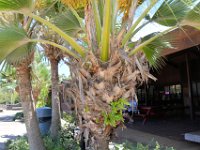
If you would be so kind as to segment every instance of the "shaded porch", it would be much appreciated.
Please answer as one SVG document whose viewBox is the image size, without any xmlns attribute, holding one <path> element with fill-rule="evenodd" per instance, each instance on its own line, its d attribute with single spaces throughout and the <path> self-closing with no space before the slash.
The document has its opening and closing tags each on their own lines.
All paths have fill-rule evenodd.
<svg viewBox="0 0 200 150">
<path fill-rule="evenodd" d="M 117 143 L 122 143 L 128 141 L 134 143 L 138 142 L 141 143 L 146 144 L 150 144 L 150 146 L 153 142 L 155 143 L 156 141 L 162 146 L 172 147 L 177 150 L 198 150 L 200 149 L 200 145 L 199 144 L 190 142 L 183 140 L 183 137 L 182 132 L 178 132 L 174 129 L 177 129 L 177 127 L 181 127 L 182 122 L 181 122 L 177 124 L 176 125 L 177 121 L 175 123 L 170 121 L 162 122 L 162 120 L 159 124 L 156 120 L 151 120 L 143 126 L 142 127 L 141 122 L 138 121 L 132 124 L 126 124 L 127 128 L 122 130 L 121 128 L 117 128 L 116 131 L 116 136 L 113 137 L 112 141 L 116 142 Z M 168 131 L 169 133 L 166 132 Z"/>
<path fill-rule="evenodd" d="M 135 119 L 133 124 L 127 123 L 126 125 L 128 128 L 141 131 L 147 133 L 152 134 L 158 136 L 164 137 L 172 140 L 186 142 L 184 139 L 184 134 L 190 132 L 199 131 L 200 129 L 200 118 L 193 121 L 189 120 L 191 119 L 187 117 L 181 117 L 177 115 L 176 116 L 166 117 L 159 117 L 161 118 L 156 117 L 152 117 L 144 124 L 146 125 L 142 125 L 142 120 L 140 119 Z M 197 144 L 199 147 L 200 149 L 200 144 Z"/>
<path fill-rule="evenodd" d="M 137 93 L 139 104 L 140 109 L 146 108 L 148 106 L 154 108 L 154 111 L 152 111 L 154 115 L 171 116 L 179 114 L 179 116 L 188 116 L 191 120 L 195 120 L 195 118 L 200 118 L 200 46 L 194 46 L 194 47 L 175 53 L 166 56 L 166 63 L 164 68 L 159 70 L 151 70 L 152 74 L 158 79 L 156 82 L 152 81 L 147 84 L 142 86 L 138 88 Z"/>
<path fill-rule="evenodd" d="M 175 145 L 177 149 L 183 149 L 186 147 L 185 149 L 200 149 L 200 144 L 193 143 L 185 141 L 184 137 L 185 133 L 188 133 L 196 131 L 200 131 L 200 44 L 200 32 L 190 28 L 186 28 L 184 32 L 180 30 L 177 30 L 172 33 L 172 36 L 176 36 L 182 43 L 179 48 L 170 50 L 170 49 L 164 51 L 162 55 L 166 58 L 166 64 L 162 69 L 158 70 L 151 70 L 151 72 L 158 80 L 155 82 L 151 81 L 147 84 L 138 87 L 137 94 L 139 104 L 139 108 L 143 114 L 148 114 L 142 108 L 151 108 L 151 110 L 147 116 L 147 119 L 144 125 L 144 118 L 138 117 L 134 118 L 135 122 L 132 124 L 127 124 L 128 129 L 133 130 L 147 134 L 157 138 L 163 138 L 168 141 L 169 140 L 168 144 L 176 143 Z M 180 143 L 185 146 L 180 147 Z M 136 135 L 132 137 L 136 138 Z"/>
</svg>

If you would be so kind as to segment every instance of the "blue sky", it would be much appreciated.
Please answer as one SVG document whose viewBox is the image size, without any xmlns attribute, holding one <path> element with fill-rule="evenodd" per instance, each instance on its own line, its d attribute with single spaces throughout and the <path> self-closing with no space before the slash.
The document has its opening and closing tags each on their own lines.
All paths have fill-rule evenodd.
<svg viewBox="0 0 200 150">
<path fill-rule="evenodd" d="M 59 64 L 59 75 L 66 75 L 64 76 L 69 77 L 70 73 L 69 68 L 67 65 L 62 62 Z"/>
</svg>

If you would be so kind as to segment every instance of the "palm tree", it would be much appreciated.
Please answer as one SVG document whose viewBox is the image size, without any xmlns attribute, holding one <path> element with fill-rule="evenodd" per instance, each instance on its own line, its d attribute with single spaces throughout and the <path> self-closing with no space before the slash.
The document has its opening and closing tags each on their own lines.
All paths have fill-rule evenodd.
<svg viewBox="0 0 200 150">
<path fill-rule="evenodd" d="M 61 121 L 60 102 L 59 95 L 60 91 L 59 86 L 58 65 L 60 61 L 64 56 L 63 57 L 63 53 L 59 48 L 49 45 L 44 44 L 41 46 L 43 46 L 45 53 L 46 56 L 50 62 L 51 68 L 51 95 L 52 101 L 51 99 L 52 109 L 52 116 L 50 132 L 52 138 L 57 138 L 59 131 L 61 127 Z M 65 20 L 64 22 L 67 22 L 67 26 L 65 26 L 65 31 L 72 36 L 75 36 L 81 29 L 77 19 L 76 18 L 69 10 L 63 9 L 63 5 L 59 4 L 57 7 L 58 3 L 55 3 L 51 9 L 49 9 L 50 15 L 46 14 L 50 19 L 53 22 L 57 22 L 58 24 L 60 19 Z M 63 43 L 63 39 L 58 35 L 53 32 L 49 29 L 43 26 L 41 26 L 41 28 L 43 32 L 41 33 L 43 38 L 47 40 L 52 41 L 57 44 L 62 45 Z M 56 15 L 60 13 L 62 13 L 62 15 L 56 16 Z M 54 9 L 56 5 L 56 7 L 58 9 Z M 61 25 L 60 23 L 59 26 Z"/>
<path fill-rule="evenodd" d="M 52 115 L 50 131 L 50 134 L 53 139 L 56 139 L 60 130 L 61 126 L 61 116 L 60 111 L 59 86 L 58 66 L 59 63 L 62 57 L 62 53 L 60 49 L 51 45 L 42 44 L 41 46 L 43 47 L 45 55 L 48 59 L 50 63 L 51 69 L 51 95 Z M 40 7 L 40 15 L 48 16 L 49 18 L 56 15 L 56 14 L 60 12 L 55 8 L 59 8 L 55 2 L 53 1 L 48 1 L 45 0 L 41 1 L 37 1 L 37 6 Z M 62 39 L 57 35 L 53 32 L 47 28 L 41 25 L 40 27 L 39 25 L 40 30 L 42 30 L 41 34 L 42 38 L 51 41 L 55 42 L 54 43 L 62 45 Z M 44 13 L 44 11 L 47 9 L 45 8 L 49 9 Z M 49 5 L 50 3 L 51 5 L 51 6 Z"/>
<path fill-rule="evenodd" d="M 30 73 L 31 69 L 29 65 L 31 64 L 33 56 L 30 56 L 25 59 L 22 59 L 19 64 L 15 66 L 17 75 L 17 77 L 19 88 L 20 99 L 21 101 L 24 115 L 26 127 L 28 139 L 30 147 L 30 150 L 40 149 L 42 150 L 46 149 L 44 147 L 43 141 L 40 135 L 40 129 L 39 131 L 38 121 L 36 117 L 35 109 L 34 104 L 32 97 L 31 75 Z"/>
<path fill-rule="evenodd" d="M 150 67 L 158 68 L 162 62 L 159 56 L 161 50 L 167 47 L 171 47 L 171 43 L 176 41 L 172 38 L 165 35 L 170 32 L 178 28 L 182 28 L 187 25 L 200 29 L 200 20 L 199 18 L 200 2 L 196 0 L 143 0 L 145 2 L 129 0 L 98 0 L 83 1 L 61 0 L 73 13 L 79 22 L 83 30 L 76 39 L 67 34 L 63 28 L 64 24 L 56 26 L 47 20 L 35 14 L 32 8 L 33 0 L 0 0 L 0 11 L 13 11 L 30 17 L 48 27 L 60 36 L 66 42 L 70 45 L 70 49 L 51 41 L 38 39 L 28 39 L 25 41 L 17 38 L 18 42 L 9 50 L 12 51 L 20 45 L 32 42 L 39 42 L 43 44 L 49 44 L 61 49 L 62 51 L 70 56 L 69 61 L 72 74 L 72 86 L 71 90 L 75 101 L 80 128 L 82 129 L 85 141 L 85 145 L 87 149 L 108 149 L 108 143 L 113 129 L 123 120 L 122 113 L 123 108 L 128 102 L 125 100 L 135 96 L 136 85 L 140 84 L 148 80 L 148 78 L 155 79 L 149 72 Z M 144 30 L 146 26 L 153 23 L 157 23 L 166 27 L 162 32 L 155 32 L 145 35 L 140 38 L 136 38 L 137 33 Z M 80 16 L 81 9 L 84 10 L 84 18 L 85 28 Z M 62 23 L 64 20 L 60 20 Z"/>
<path fill-rule="evenodd" d="M 46 55 L 48 58 L 50 62 L 51 66 L 51 80 L 52 88 L 51 86 L 52 98 L 52 116 L 50 132 L 51 133 L 51 137 L 55 139 L 57 137 L 61 127 L 61 123 L 60 104 L 59 94 L 60 90 L 59 89 L 59 82 L 58 69 L 58 65 L 60 60 L 60 56 L 59 55 L 61 54 L 59 50 L 56 50 L 58 49 L 51 46 L 48 46 L 48 50 L 47 48 L 45 49 Z"/>
<path fill-rule="evenodd" d="M 19 93 L 22 106 L 24 115 L 26 128 L 27 132 L 28 140 L 30 144 L 30 149 L 33 150 L 38 149 L 45 150 L 44 146 L 42 138 L 41 139 L 38 123 L 38 121 L 36 117 L 35 108 L 34 102 L 32 96 L 31 73 L 31 67 L 30 65 L 33 59 L 34 51 L 32 51 L 33 45 L 29 44 L 17 47 L 14 47 L 18 44 L 16 44 L 16 40 L 20 39 L 24 39 L 25 40 L 32 31 L 29 26 L 31 24 L 32 20 L 33 19 L 27 18 L 22 18 L 18 15 L 9 15 L 9 18 L 13 18 L 14 18 L 13 21 L 9 20 L 8 22 L 5 22 L 6 19 L 3 14 L 1 17 L 0 38 L 1 46 L 1 51 L 0 64 L 2 63 L 13 66 L 16 70 L 16 76 L 17 82 L 19 89 Z M 20 34 L 16 33 L 18 32 L 22 32 Z M 9 44 L 13 44 L 10 47 Z"/>
</svg>

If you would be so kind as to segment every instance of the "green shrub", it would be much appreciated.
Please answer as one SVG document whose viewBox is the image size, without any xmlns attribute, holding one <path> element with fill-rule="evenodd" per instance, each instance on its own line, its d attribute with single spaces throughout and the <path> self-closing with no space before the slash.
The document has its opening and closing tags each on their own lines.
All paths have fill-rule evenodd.
<svg viewBox="0 0 200 150">
<path fill-rule="evenodd" d="M 104 118 L 104 123 L 105 125 L 109 125 L 115 127 L 116 127 L 117 124 L 122 121 L 123 123 L 124 119 L 123 116 L 122 111 L 125 110 L 125 106 L 126 106 L 130 105 L 128 101 L 126 99 L 120 98 L 119 100 L 111 102 L 110 104 L 111 106 L 111 111 L 109 112 L 102 112 L 102 114 Z M 98 120 L 97 121 L 98 123 Z"/>
<path fill-rule="evenodd" d="M 44 142 L 46 149 L 47 150 L 80 150 L 80 148 L 78 144 L 73 138 L 69 132 L 64 132 L 59 135 L 59 137 L 55 140 L 54 140 L 49 136 L 47 136 L 43 137 Z M 8 150 L 29 150 L 29 145 L 26 137 L 20 137 L 14 140 L 9 140 L 6 145 Z"/>
<path fill-rule="evenodd" d="M 64 126 L 59 133 L 59 135 L 56 140 L 54 140 L 48 135 L 43 137 L 44 142 L 46 149 L 47 150 L 80 150 L 80 147 L 76 140 L 74 138 L 74 132 L 75 126 L 73 116 L 71 119 L 68 115 L 67 120 L 68 118 L 70 122 L 71 120 L 71 123 L 67 122 Z M 9 141 L 7 144 L 7 149 L 10 150 L 29 150 L 29 146 L 26 137 L 20 137 L 15 140 Z"/>
<path fill-rule="evenodd" d="M 157 141 L 155 142 L 153 141 L 149 144 L 136 143 L 132 143 L 125 141 L 127 142 L 125 142 L 121 144 L 112 143 L 112 148 L 109 150 L 175 150 L 174 148 L 170 147 L 164 147 L 160 146 L 160 145 Z"/>
<path fill-rule="evenodd" d="M 13 140 L 9 140 L 6 145 L 7 145 L 7 150 L 29 150 L 29 147 L 27 138 L 23 136 L 24 137 L 18 137 L 17 139 Z"/>
<path fill-rule="evenodd" d="M 49 95 L 49 84 L 47 84 L 45 83 L 41 88 L 40 93 L 38 97 L 37 104 L 36 103 L 36 108 L 45 107 L 43 106 L 51 107 L 51 101 Z"/>
<path fill-rule="evenodd" d="M 18 120 L 23 120 L 24 119 L 24 115 L 23 112 L 19 112 L 17 113 L 16 113 L 13 119 L 13 121 Z"/>
<path fill-rule="evenodd" d="M 75 128 L 74 124 L 69 124 L 71 123 L 67 124 L 63 127 L 59 133 L 58 139 L 54 140 L 49 136 L 45 136 L 44 139 L 45 146 L 47 150 L 80 150 L 80 147 L 76 140 L 74 138 L 74 128 Z"/>
<path fill-rule="evenodd" d="M 12 104 L 20 102 L 19 101 L 19 96 L 17 92 L 11 92 L 5 89 L 1 88 L 0 89 L 0 104 L 9 104 L 13 103 Z"/>
<path fill-rule="evenodd" d="M 63 120 L 67 122 L 68 123 L 75 124 L 76 120 L 75 114 L 67 114 L 65 111 L 63 114 Z"/>
</svg>

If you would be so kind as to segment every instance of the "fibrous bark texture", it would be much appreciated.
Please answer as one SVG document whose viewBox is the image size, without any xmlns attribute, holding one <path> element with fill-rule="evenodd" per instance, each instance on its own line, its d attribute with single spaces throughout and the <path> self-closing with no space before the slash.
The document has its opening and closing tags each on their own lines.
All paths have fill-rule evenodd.
<svg viewBox="0 0 200 150">
<path fill-rule="evenodd" d="M 68 94 L 73 96 L 75 107 L 76 112 L 79 117 L 79 121 L 80 127 L 84 136 L 86 149 L 91 150 L 104 150 L 108 149 L 108 145 L 110 138 L 110 136 L 114 128 L 108 125 L 104 125 L 104 120 L 102 112 L 106 112 L 107 113 L 111 112 L 111 102 L 119 100 L 120 98 L 129 99 L 135 97 L 135 90 L 137 85 L 145 81 L 149 78 L 155 78 L 149 74 L 149 68 L 144 56 L 144 54 L 140 53 L 137 54 L 131 59 L 119 51 L 115 50 L 117 51 L 113 51 L 112 55 L 108 63 L 103 63 L 97 59 L 95 55 L 90 51 L 85 59 L 85 61 L 81 60 L 76 61 L 72 63 L 70 68 L 72 73 L 71 87 L 68 91 Z"/>
<path fill-rule="evenodd" d="M 18 85 L 19 85 L 19 89 L 20 99 L 22 104 L 25 122 L 27 132 L 28 140 L 30 146 L 30 150 L 45 150 L 45 149 L 42 138 L 41 139 L 40 132 L 38 124 L 38 121 L 36 117 L 36 111 L 35 113 L 34 103 L 32 97 L 32 91 L 30 74 L 30 70 L 29 63 L 26 61 L 23 62 L 17 65 L 16 69 Z"/>
</svg>

